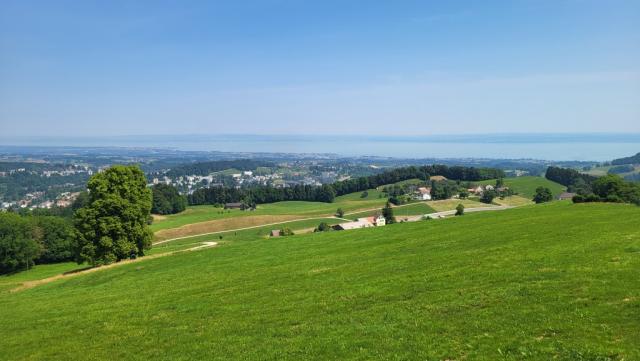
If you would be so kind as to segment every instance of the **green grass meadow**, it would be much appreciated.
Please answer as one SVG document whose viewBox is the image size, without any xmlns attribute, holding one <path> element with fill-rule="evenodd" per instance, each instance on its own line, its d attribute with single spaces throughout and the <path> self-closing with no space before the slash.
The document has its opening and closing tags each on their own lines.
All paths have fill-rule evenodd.
<svg viewBox="0 0 640 361">
<path fill-rule="evenodd" d="M 184 212 L 178 214 L 165 216 L 164 219 L 154 221 L 150 228 L 155 232 L 164 229 L 175 228 L 189 224 L 234 217 L 242 217 L 258 215 L 295 215 L 303 218 L 329 216 L 333 215 L 338 208 L 342 208 L 345 212 L 350 212 L 381 207 L 385 204 L 387 199 L 378 197 L 382 193 L 374 189 L 370 189 L 367 197 L 361 197 L 362 192 L 358 192 L 337 197 L 333 203 L 297 201 L 288 201 L 265 204 L 258 205 L 257 209 L 253 211 L 242 211 L 237 209 L 225 210 L 210 205 L 192 206 L 188 207 Z"/>
<path fill-rule="evenodd" d="M 230 242 L 243 241 L 254 241 L 269 238 L 270 232 L 277 229 L 287 228 L 291 229 L 294 233 L 309 232 L 311 228 L 315 228 L 322 222 L 332 225 L 342 223 L 347 221 L 334 218 L 319 218 L 319 219 L 285 222 L 281 224 L 268 226 L 262 226 L 250 229 L 238 231 L 226 231 L 213 234 L 189 237 L 164 243 L 153 245 L 152 249 L 147 252 L 149 254 L 155 254 L 176 251 L 195 247 L 202 244 L 202 242 L 214 241 L 222 244 Z"/>
<path fill-rule="evenodd" d="M 531 176 L 521 176 L 523 177 L 508 178 L 504 178 L 504 182 L 506 186 L 515 191 L 520 195 L 531 200 L 535 194 L 535 189 L 540 186 L 549 188 L 554 196 L 557 196 L 567 189 L 562 185 L 549 180 L 543 177 Z M 495 185 L 496 180 L 488 180 L 477 183 L 481 184 L 488 184 Z"/>
<path fill-rule="evenodd" d="M 14 293 L 0 292 L 0 360 L 238 360 L 640 360 L 640 207 L 617 204 L 578 204 L 555 202 L 547 204 L 367 229 L 223 243 L 219 247 L 152 259 L 62 280 Z"/>
</svg>

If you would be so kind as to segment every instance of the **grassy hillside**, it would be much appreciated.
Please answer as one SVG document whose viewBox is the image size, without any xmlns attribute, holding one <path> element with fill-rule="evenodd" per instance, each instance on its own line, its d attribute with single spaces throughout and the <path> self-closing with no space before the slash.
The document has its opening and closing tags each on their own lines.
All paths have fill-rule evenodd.
<svg viewBox="0 0 640 361">
<path fill-rule="evenodd" d="M 178 214 L 158 217 L 151 226 L 152 231 L 175 228 L 199 222 L 223 220 L 240 217 L 271 216 L 292 216 L 296 218 L 303 218 L 329 216 L 334 214 L 338 208 L 342 208 L 345 212 L 352 212 L 381 207 L 386 203 L 386 198 L 379 198 L 380 192 L 372 188 L 366 197 L 362 197 L 362 191 L 337 197 L 333 203 L 294 201 L 289 201 L 258 205 L 256 211 L 226 210 L 209 205 L 188 207 L 184 212 Z M 256 222 L 248 222 L 254 225 L 259 225 L 261 220 L 257 217 Z M 282 221 L 288 220 L 292 217 L 282 217 Z M 231 225 L 230 221 L 224 223 Z"/>
<path fill-rule="evenodd" d="M 564 191 L 565 191 L 566 187 L 542 177 L 532 176 L 521 176 L 523 177 L 507 178 L 504 179 L 506 185 L 523 197 L 531 199 L 535 193 L 535 189 L 540 186 L 546 187 L 550 189 L 555 197 Z M 477 183 L 484 184 L 490 184 L 494 185 L 496 181 L 494 180 L 488 180 Z"/>
<path fill-rule="evenodd" d="M 16 293 L 0 293 L 0 359 L 31 359 L 102 360 L 106 359 L 217 360 L 239 359 L 344 360 L 394 359 L 437 360 L 640 360 L 640 227 L 640 207 L 615 204 L 576 204 L 556 202 L 502 211 L 473 214 L 448 219 L 399 224 L 380 228 L 228 243 L 216 248 L 144 261 L 51 283 Z"/>
</svg>

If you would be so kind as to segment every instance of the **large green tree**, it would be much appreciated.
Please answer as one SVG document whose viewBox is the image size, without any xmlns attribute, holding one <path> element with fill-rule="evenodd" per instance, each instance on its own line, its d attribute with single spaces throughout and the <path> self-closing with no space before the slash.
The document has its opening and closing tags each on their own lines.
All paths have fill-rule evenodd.
<svg viewBox="0 0 640 361">
<path fill-rule="evenodd" d="M 128 258 L 133 255 L 142 256 L 145 250 L 151 247 L 152 234 L 147 225 L 152 203 L 152 194 L 150 189 L 146 187 L 146 180 L 144 174 L 138 166 L 129 166 L 115 165 L 104 171 L 93 176 L 88 182 L 89 200 L 85 206 L 77 210 L 74 217 L 74 221 L 77 237 L 77 255 L 78 261 L 86 261 L 93 265 L 102 265 Z"/>
</svg>

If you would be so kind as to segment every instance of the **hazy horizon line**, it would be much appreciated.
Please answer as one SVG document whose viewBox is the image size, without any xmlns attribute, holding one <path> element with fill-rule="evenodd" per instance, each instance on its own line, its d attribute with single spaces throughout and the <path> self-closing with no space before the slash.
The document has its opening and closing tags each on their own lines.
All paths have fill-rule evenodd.
<svg viewBox="0 0 640 361">
<path fill-rule="evenodd" d="M 296 134 L 285 134 L 271 133 L 267 134 L 251 133 L 224 133 L 188 134 L 138 134 L 102 135 L 0 135 L 0 145 L 11 145 L 12 141 L 52 141 L 56 142 L 71 141 L 146 141 L 154 140 L 193 141 L 201 141 L 218 140 L 222 138 L 233 138 L 246 140 L 267 141 L 287 140 L 288 141 L 321 139 L 325 141 L 330 140 L 346 140 L 355 139 L 371 141 L 395 141 L 418 142 L 466 142 L 473 141 L 483 143 L 502 143 L 591 142 L 616 142 L 633 143 L 640 142 L 640 132 L 559 132 L 555 133 L 545 132 L 512 132 L 498 133 L 494 132 L 482 133 L 452 133 L 413 135 L 391 134 L 339 134 L 335 133 L 319 134 L 302 133 Z"/>
</svg>

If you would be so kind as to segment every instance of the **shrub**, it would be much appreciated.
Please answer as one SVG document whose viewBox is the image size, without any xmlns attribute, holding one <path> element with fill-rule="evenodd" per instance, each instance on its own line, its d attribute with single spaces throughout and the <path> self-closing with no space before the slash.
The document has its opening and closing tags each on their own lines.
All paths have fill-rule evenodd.
<svg viewBox="0 0 640 361">
<path fill-rule="evenodd" d="M 483 203 L 487 204 L 491 204 L 493 200 L 496 196 L 496 192 L 492 190 L 485 190 L 480 198 L 480 201 Z"/>
<path fill-rule="evenodd" d="M 325 222 L 321 222 L 318 226 L 314 231 L 315 232 L 324 232 L 334 230 Z"/>
<path fill-rule="evenodd" d="M 552 193 L 550 189 L 545 187 L 537 187 L 535 191 L 535 194 L 533 198 L 533 201 L 538 204 L 551 201 L 553 198 Z"/>
</svg>

